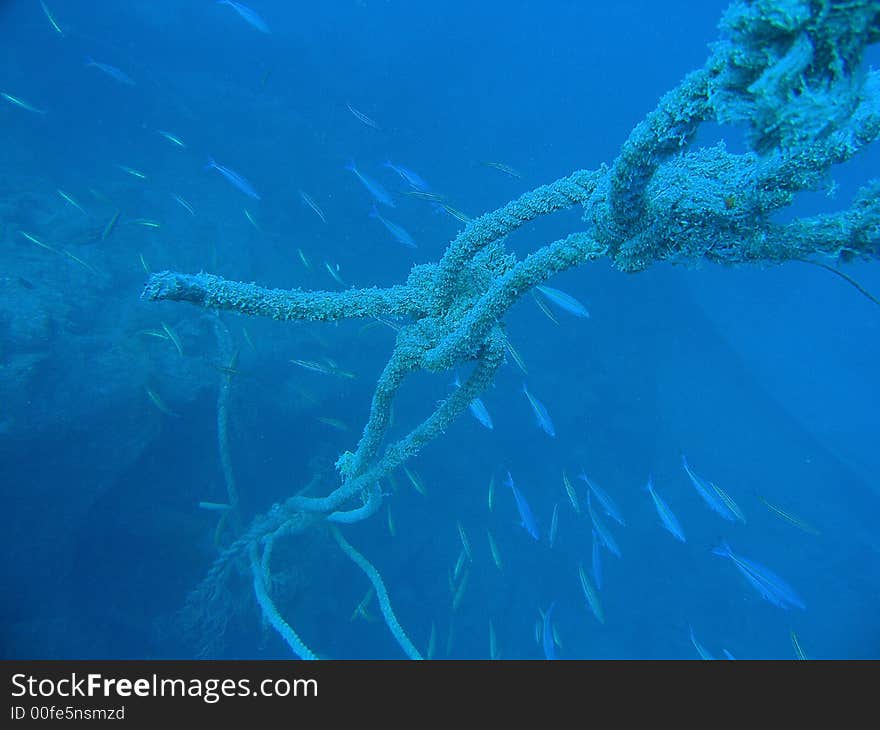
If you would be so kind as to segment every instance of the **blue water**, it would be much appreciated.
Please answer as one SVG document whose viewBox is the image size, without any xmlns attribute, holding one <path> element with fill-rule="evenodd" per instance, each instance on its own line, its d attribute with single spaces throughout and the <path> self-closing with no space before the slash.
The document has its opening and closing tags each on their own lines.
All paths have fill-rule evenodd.
<svg viewBox="0 0 880 730">
<path fill-rule="evenodd" d="M 7 658 L 195 657 L 211 638 L 211 657 L 285 658 L 291 652 L 260 619 L 245 564 L 226 582 L 231 607 L 223 636 L 202 637 L 183 630 L 178 613 L 213 561 L 218 514 L 196 504 L 226 501 L 217 444 L 218 348 L 209 315 L 189 305 L 140 301 L 146 270 L 206 271 L 271 287 L 339 288 L 323 265 L 335 265 L 347 286 L 389 285 L 404 280 L 413 264 L 436 261 L 462 224 L 409 196 L 385 160 L 408 166 L 471 217 L 493 209 L 533 187 L 613 160 L 630 130 L 684 74 L 704 63 L 724 2 L 358 2 L 296 3 L 250 0 L 272 32 L 260 33 L 229 7 L 205 0 L 45 1 L 63 34 L 56 33 L 38 2 L 0 2 L 0 89 L 38 112 L 0 99 L 0 281 L 0 656 Z M 630 276 L 601 261 L 548 281 L 589 308 L 588 321 L 557 311 L 554 325 L 527 295 L 507 314 L 510 338 L 528 366 L 527 385 L 554 419 L 555 439 L 541 431 L 521 390 L 524 376 L 511 361 L 482 396 L 495 424 L 491 432 L 466 413 L 410 463 L 428 490 L 420 496 L 398 470 L 383 512 L 345 532 L 382 574 L 400 622 L 423 653 L 434 624 L 437 658 L 488 658 L 490 620 L 501 658 L 543 658 L 536 622 L 552 603 L 559 658 L 698 658 L 687 626 L 710 653 L 745 658 L 793 658 L 792 631 L 809 658 L 880 658 L 880 453 L 877 449 L 880 309 L 839 278 L 806 264 L 748 268 L 661 266 Z M 330 490 L 336 457 L 355 446 L 395 333 L 385 326 L 278 323 L 223 314 L 239 359 L 229 407 L 231 454 L 245 522 L 301 489 L 318 472 Z M 351 617 L 369 583 L 326 536 L 281 541 L 273 558 L 273 595 L 286 619 L 318 655 L 337 658 L 401 657 L 372 600 L 369 621 Z M 590 612 L 578 581 L 579 562 L 589 571 L 592 539 L 581 467 L 615 499 L 628 525 L 620 527 L 595 507 L 621 547 L 621 558 L 602 551 L 604 626 Z M 783 610 L 763 599 L 729 561 L 711 553 L 721 539 L 795 588 L 807 608 Z M 880 164 L 875 148 L 833 173 L 837 194 L 800 195 L 793 215 L 841 208 Z M 416 376 L 395 403 L 396 434 L 416 424 L 450 389 L 453 374 Z M 394 194 L 398 206 L 379 211 L 411 234 L 418 248 L 403 247 L 370 213 L 371 195 L 345 167 L 350 159 Z M 574 209 L 527 226 L 509 238 L 509 248 L 521 255 L 582 227 Z M 679 465 L 683 451 L 696 472 L 723 488 L 743 510 L 746 524 L 725 522 L 704 504 Z M 474 551 L 465 591 L 454 613 L 449 579 L 461 549 L 460 522 Z M 664 530 L 644 486 L 649 475 L 688 536 L 683 545 Z M 521 526 L 512 494 L 503 484 L 508 469 L 534 512 L 543 539 L 536 543 Z M 357 378 L 312 373 L 288 362 L 328 357 Z M 210 156 L 248 180 L 261 198 L 249 197 L 207 164 Z M 869 291 L 880 292 L 877 267 L 855 262 L 844 269 Z M 770 511 L 758 495 L 816 529 L 813 535 Z M 87 58 L 119 68 L 135 82 L 127 85 L 85 62 Z M 575 514 L 562 487 L 563 469 L 579 493 L 582 511 Z M 490 557 L 486 532 L 491 529 L 503 560 L 503 573 Z M 546 541 L 554 505 L 558 505 L 558 536 L 552 549 Z M 165 323 L 180 339 L 184 355 L 157 334 Z M 299 197 L 308 193 L 324 211 L 326 224 Z M 482 163 L 500 162 L 522 173 L 520 180 Z M 169 131 L 187 145 L 181 149 L 156 131 Z M 494 510 L 488 508 L 488 484 L 495 479 Z M 719 131 L 735 147 L 738 130 Z M 376 123 L 359 121 L 348 104 Z"/>
</svg>

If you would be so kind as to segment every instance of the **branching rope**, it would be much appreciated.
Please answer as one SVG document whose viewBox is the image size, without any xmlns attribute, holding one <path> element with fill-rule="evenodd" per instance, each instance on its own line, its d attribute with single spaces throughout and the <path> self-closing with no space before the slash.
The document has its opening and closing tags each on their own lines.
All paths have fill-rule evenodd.
<svg viewBox="0 0 880 730">
<path fill-rule="evenodd" d="M 774 215 L 791 204 L 797 192 L 819 188 L 833 166 L 845 163 L 880 136 L 880 71 L 861 68 L 865 47 L 880 40 L 880 1 L 751 0 L 733 2 L 721 22 L 721 36 L 704 67 L 687 75 L 631 133 L 611 167 L 578 172 L 531 191 L 466 225 L 436 264 L 414 265 L 405 285 L 340 291 L 272 290 L 207 274 L 156 273 L 146 283 L 144 299 L 189 302 L 201 307 L 284 320 L 332 322 L 351 318 L 402 317 L 408 321 L 398 331 L 395 347 L 376 384 L 368 419 L 356 448 L 341 455 L 336 465 L 341 482 L 323 496 L 293 496 L 257 518 L 219 558 L 196 595 L 215 595 L 209 584 L 226 579 L 232 563 L 248 552 L 256 598 L 264 615 L 298 656 L 313 657 L 271 602 L 259 552 L 286 535 L 298 534 L 318 524 L 356 522 L 374 515 L 383 498 L 378 482 L 441 434 L 492 381 L 504 358 L 504 315 L 519 298 L 558 273 L 604 257 L 623 272 L 639 272 L 658 262 L 773 263 L 817 257 L 877 259 L 880 255 L 880 181 L 867 183 L 847 209 L 781 224 Z M 405 378 L 419 371 L 444 372 L 472 362 L 471 375 L 408 435 L 387 444 L 392 404 Z M 520 259 L 505 249 L 504 238 L 531 220 L 575 206 L 582 206 L 585 227 Z M 376 570 L 332 528 L 341 549 L 368 574 L 379 598 L 387 624 L 409 657 L 418 656 L 390 609 L 387 592 Z M 698 128 L 706 122 L 743 125 L 747 134 L 747 151 L 733 154 L 722 144 L 695 149 Z"/>
</svg>

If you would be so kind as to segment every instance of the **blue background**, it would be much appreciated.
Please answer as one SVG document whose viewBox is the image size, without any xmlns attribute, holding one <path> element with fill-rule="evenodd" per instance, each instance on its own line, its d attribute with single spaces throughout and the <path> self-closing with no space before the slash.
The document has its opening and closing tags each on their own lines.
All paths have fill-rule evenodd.
<svg viewBox="0 0 880 730">
<path fill-rule="evenodd" d="M 689 71 L 704 63 L 725 4 L 714 2 L 287 2 L 251 0 L 272 33 L 252 29 L 232 8 L 207 1 L 56 2 L 48 6 L 65 35 L 54 32 L 38 2 L 0 2 L 0 88 L 46 113 L 0 103 L 0 504 L 0 657 L 190 657 L 209 644 L 211 657 L 287 657 L 288 649 L 260 620 L 245 573 L 230 580 L 230 611 L 223 635 L 200 636 L 182 627 L 178 612 L 218 552 L 212 539 L 218 516 L 195 505 L 225 499 L 216 439 L 217 344 L 206 314 L 187 305 L 139 301 L 145 270 L 205 271 L 273 287 L 338 288 L 323 266 L 336 264 L 347 286 L 402 282 L 413 264 L 436 261 L 462 224 L 407 196 L 385 159 L 412 168 L 472 217 L 575 170 L 611 163 L 633 126 Z M 428 488 L 423 498 L 400 472 L 386 488 L 396 535 L 389 534 L 387 510 L 346 533 L 383 574 L 400 621 L 423 652 L 434 624 L 438 657 L 487 658 L 490 618 L 502 658 L 542 658 L 534 622 L 552 602 L 562 658 L 696 658 L 687 625 L 714 656 L 725 648 L 738 658 L 792 658 L 791 630 L 810 658 L 880 657 L 877 416 L 880 309 L 827 271 L 798 262 L 765 268 L 657 267 L 636 275 L 622 274 L 603 262 L 560 275 L 548 283 L 584 301 L 592 316 L 583 321 L 558 310 L 553 325 L 527 295 L 507 315 L 511 340 L 528 365 L 527 384 L 555 421 L 555 440 L 538 429 L 522 390 L 523 375 L 511 362 L 483 397 L 496 427 L 489 432 L 467 414 L 411 463 Z M 333 461 L 354 446 L 395 334 L 385 326 L 284 324 L 223 315 L 241 356 L 230 407 L 231 453 L 246 518 L 264 512 L 321 473 L 323 493 L 334 487 Z M 284 542 L 274 556 L 278 607 L 316 653 L 335 658 L 401 656 L 380 620 L 349 619 L 369 584 L 329 540 L 318 535 Z M 603 552 L 605 626 L 597 624 L 581 593 L 576 566 L 590 564 L 590 519 L 572 510 L 561 484 L 564 469 L 585 501 L 581 467 L 615 499 L 628 522 L 622 529 L 605 517 L 621 547 L 622 559 Z M 710 553 L 720 538 L 794 585 L 808 609 L 784 611 L 763 600 L 729 562 Z M 798 196 L 792 215 L 837 210 L 878 167 L 876 148 L 832 174 L 823 190 Z M 452 376 L 420 375 L 404 387 L 395 406 L 396 434 L 416 424 L 449 389 Z M 416 250 L 399 245 L 370 214 L 370 196 L 345 166 L 349 160 L 395 193 L 398 207 L 380 211 L 417 240 Z M 746 525 L 723 522 L 703 504 L 679 465 L 683 451 L 696 471 L 724 488 L 744 510 Z M 577 209 L 529 225 L 509 238 L 510 250 L 523 254 L 582 227 Z M 467 530 L 473 550 L 466 592 L 454 613 L 448 578 L 461 549 L 457 521 Z M 685 528 L 684 546 L 663 530 L 644 485 L 649 475 Z M 508 469 L 531 505 L 543 536 L 538 544 L 519 526 L 515 502 L 502 482 Z M 299 369 L 288 360 L 326 357 L 358 375 L 352 381 Z M 253 201 L 206 165 L 210 155 L 247 178 L 262 196 Z M 844 271 L 876 294 L 880 289 L 877 266 L 852 262 Z M 822 534 L 808 534 L 770 512 L 757 495 L 806 521 Z M 123 85 L 85 62 L 88 57 L 118 67 L 136 82 Z M 185 353 L 146 333 L 165 322 L 180 336 Z M 20 231 L 68 252 L 99 271 L 29 242 Z M 487 528 L 497 541 L 505 568 L 500 573 L 488 553 Z M 316 200 L 328 218 L 326 225 L 299 198 L 300 189 Z M 545 537 L 557 503 L 560 529 L 552 549 Z M 484 164 L 501 161 L 523 173 L 518 180 Z M 148 387 L 178 416 L 165 415 L 148 399 Z M 378 130 L 356 120 L 347 103 L 376 121 Z M 188 147 L 172 146 L 157 130 L 178 134 Z M 118 209 L 121 217 L 105 240 L 99 235 Z M 495 509 L 487 509 L 487 486 L 495 477 Z M 84 214 L 60 198 L 59 188 L 79 202 Z M 159 221 L 157 230 L 131 222 L 140 217 Z M 171 195 L 190 201 L 192 217 Z M 734 146 L 739 130 L 721 130 Z M 317 418 L 338 419 L 345 432 Z"/>
</svg>

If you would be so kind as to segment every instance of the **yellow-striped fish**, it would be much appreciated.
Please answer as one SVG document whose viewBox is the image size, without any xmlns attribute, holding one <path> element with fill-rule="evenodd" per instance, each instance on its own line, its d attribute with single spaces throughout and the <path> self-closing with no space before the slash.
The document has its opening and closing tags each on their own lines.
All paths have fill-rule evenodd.
<svg viewBox="0 0 880 730">
<path fill-rule="evenodd" d="M 43 242 L 33 235 L 24 231 L 18 230 L 19 234 L 28 240 L 37 245 L 43 248 L 58 254 L 59 250 Z"/>
<path fill-rule="evenodd" d="M 43 0 L 39 0 L 43 11 L 50 23 L 53 29 L 60 35 L 64 38 L 64 33 L 54 18 L 52 14 L 47 6 Z"/>
<path fill-rule="evenodd" d="M 542 300 L 543 299 L 539 298 L 533 288 L 532 292 L 532 297 L 535 302 L 548 319 L 558 326 L 559 322 L 553 313 Z"/>
<path fill-rule="evenodd" d="M 82 214 L 87 215 L 87 213 L 83 207 L 75 200 L 71 196 L 60 189 L 57 189 L 56 193 L 57 192 L 60 197 L 72 206 L 79 210 Z"/>
<path fill-rule="evenodd" d="M 806 661 L 807 657 L 801 646 L 798 638 L 795 632 L 791 630 L 790 637 L 796 659 Z"/>
<path fill-rule="evenodd" d="M 339 265 L 332 266 L 329 262 L 325 261 L 324 264 L 326 269 L 332 278 L 341 286 L 345 286 L 345 283 L 341 277 L 339 273 Z"/>
<path fill-rule="evenodd" d="M 465 570 L 463 574 L 460 582 L 453 598 L 452 605 L 452 611 L 456 612 L 462 601 L 468 583 L 469 575 L 469 570 Z"/>
<path fill-rule="evenodd" d="M 186 148 L 186 144 L 178 137 L 174 135 L 169 132 L 162 130 L 156 130 L 158 134 L 173 144 L 181 148 Z"/>
<path fill-rule="evenodd" d="M 594 615 L 600 624 L 604 624 L 605 620 L 604 613 L 599 598 L 598 593 L 592 583 L 582 564 L 578 567 L 580 581 L 583 592 Z"/>
<path fill-rule="evenodd" d="M 418 474 L 414 470 L 410 470 L 404 463 L 402 467 L 411 484 L 416 491 L 423 496 L 427 496 L 426 490 L 422 481 Z"/>
<path fill-rule="evenodd" d="M 580 509 L 577 494 L 575 489 L 568 478 L 567 474 L 563 469 L 562 473 L 564 488 L 571 504 L 576 513 L 580 514 Z"/>
<path fill-rule="evenodd" d="M 176 194 L 171 193 L 172 198 L 188 212 L 191 216 L 195 216 L 195 212 L 193 208 L 190 203 L 180 196 Z"/>
<path fill-rule="evenodd" d="M 506 336 L 504 343 L 507 351 L 520 369 L 524 374 L 528 374 L 524 361 Z"/>
<path fill-rule="evenodd" d="M 2 97 L 12 104 L 30 112 L 43 115 L 47 113 L 43 110 L 38 108 L 19 98 L 4 92 L 0 92 L 0 97 Z"/>
<path fill-rule="evenodd" d="M 430 661 L 433 657 L 435 652 L 436 646 L 436 627 L 434 622 L 432 619 L 430 632 L 426 654 L 426 658 Z"/>
<path fill-rule="evenodd" d="M 712 482 L 708 481 L 710 485 L 725 505 L 735 516 L 739 520 L 743 523 L 746 524 L 746 519 L 743 513 L 739 507 L 729 495 L 723 490 Z"/>
<path fill-rule="evenodd" d="M 521 179 L 522 175 L 512 167 L 503 163 L 490 161 L 484 161 L 482 165 L 496 169 L 513 178 Z"/>
<path fill-rule="evenodd" d="M 490 530 L 487 529 L 487 535 L 491 554 L 494 562 L 499 571 L 503 572 L 503 566 L 498 547 L 494 538 Z"/>
<path fill-rule="evenodd" d="M 387 524 L 390 535 L 392 538 L 396 536 L 396 528 L 393 520 L 391 508 L 390 503 L 387 508 Z"/>
<path fill-rule="evenodd" d="M 472 562 L 472 555 L 470 543 L 466 533 L 460 521 L 457 521 L 458 530 L 464 551 L 466 555 L 469 562 Z"/>
<path fill-rule="evenodd" d="M 101 240 L 106 240 L 112 233 L 115 229 L 121 214 L 121 210 L 117 210 L 113 215 L 104 228 L 101 234 Z"/>
<path fill-rule="evenodd" d="M 340 420 L 335 418 L 319 416 L 317 420 L 322 423 L 343 432 L 349 431 L 349 426 Z"/>
<path fill-rule="evenodd" d="M 130 175 L 140 179 L 146 179 L 147 175 L 144 173 L 134 168 L 133 168 L 119 164 L 116 164 L 117 167 Z"/>
<path fill-rule="evenodd" d="M 307 270 L 311 270 L 311 265 L 309 260 L 306 255 L 300 247 L 297 250 L 300 261 Z"/>
<path fill-rule="evenodd" d="M 183 356 L 183 351 L 181 342 L 175 331 L 169 326 L 165 323 L 161 322 L 162 327 L 168 336 L 175 346 L 178 351 L 180 356 Z"/>
<path fill-rule="evenodd" d="M 146 387 L 146 392 L 149 398 L 159 411 L 166 415 L 174 417 L 180 417 L 168 407 L 155 391 L 148 387 Z"/>
<path fill-rule="evenodd" d="M 807 533 L 816 536 L 821 534 L 818 530 L 807 523 L 797 516 L 791 513 L 785 511 L 781 508 L 769 503 L 762 495 L 757 495 L 759 500 L 770 510 L 777 515 Z"/>
</svg>

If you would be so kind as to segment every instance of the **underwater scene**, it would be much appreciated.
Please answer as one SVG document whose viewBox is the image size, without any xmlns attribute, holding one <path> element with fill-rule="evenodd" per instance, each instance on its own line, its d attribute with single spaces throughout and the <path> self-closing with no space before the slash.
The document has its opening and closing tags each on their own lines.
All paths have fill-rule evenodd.
<svg viewBox="0 0 880 730">
<path fill-rule="evenodd" d="M 5 0 L 0 1 L 0 530 L 0 657 L 7 659 L 880 659 L 880 149 L 880 2 L 478 0 L 474 2 L 199 0 Z"/>
</svg>

